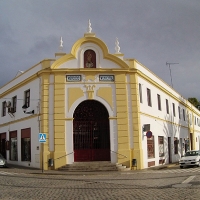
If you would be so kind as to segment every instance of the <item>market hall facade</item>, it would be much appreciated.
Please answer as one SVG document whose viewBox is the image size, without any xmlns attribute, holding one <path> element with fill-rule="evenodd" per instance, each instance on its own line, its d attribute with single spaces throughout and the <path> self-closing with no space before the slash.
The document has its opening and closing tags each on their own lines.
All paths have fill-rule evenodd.
<svg viewBox="0 0 200 200">
<path fill-rule="evenodd" d="M 114 55 L 110 53 L 105 43 L 89 30 L 84 36 L 76 41 L 68 54 L 61 51 L 55 54 L 55 59 L 46 59 L 35 65 L 26 71 L 19 74 L 12 80 L 0 88 L 1 113 L 0 128 L 0 150 L 9 163 L 31 167 L 49 169 L 49 159 L 54 161 L 52 169 L 56 169 L 65 165 L 79 162 L 108 161 L 112 163 L 119 163 L 134 170 L 133 161 L 137 161 L 137 169 L 142 169 L 163 164 L 177 162 L 188 149 L 200 149 L 200 112 L 177 92 L 147 68 L 134 59 L 126 59 L 120 51 L 118 39 L 116 39 Z M 46 142 L 41 144 L 38 138 L 39 133 L 46 134 Z"/>
</svg>

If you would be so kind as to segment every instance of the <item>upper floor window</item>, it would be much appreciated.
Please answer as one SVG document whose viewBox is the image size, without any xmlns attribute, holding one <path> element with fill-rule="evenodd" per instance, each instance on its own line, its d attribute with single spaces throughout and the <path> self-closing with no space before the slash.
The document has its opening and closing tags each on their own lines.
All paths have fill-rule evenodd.
<svg viewBox="0 0 200 200">
<path fill-rule="evenodd" d="M 96 54 L 93 50 L 89 49 L 90 50 L 86 50 L 84 53 L 84 68 L 96 68 Z"/>
<path fill-rule="evenodd" d="M 180 106 L 178 106 L 179 119 L 181 119 L 181 113 Z"/>
<path fill-rule="evenodd" d="M 17 104 L 17 96 L 14 96 L 12 99 L 12 104 L 13 112 L 16 112 Z"/>
<path fill-rule="evenodd" d="M 28 107 L 30 107 L 30 90 L 28 90 L 24 92 L 24 104 Z"/>
<path fill-rule="evenodd" d="M 168 115 L 169 113 L 169 106 L 168 99 L 166 99 L 166 111 Z"/>
<path fill-rule="evenodd" d="M 148 87 L 147 90 L 147 100 L 148 106 L 152 106 L 151 97 L 151 91 Z"/>
<path fill-rule="evenodd" d="M 158 110 L 161 110 L 161 98 L 159 94 L 157 94 L 158 106 Z"/>
<path fill-rule="evenodd" d="M 142 86 L 139 82 L 139 90 L 140 102 L 141 104 L 143 102 L 142 95 Z"/>
<path fill-rule="evenodd" d="M 183 118 L 185 122 L 185 110 L 183 108 Z"/>
<path fill-rule="evenodd" d="M 173 111 L 174 118 L 176 116 L 175 109 L 175 105 L 176 104 L 172 103 Z"/>
<path fill-rule="evenodd" d="M 2 116 L 6 116 L 6 101 L 5 101 L 3 102 L 2 103 Z"/>
</svg>

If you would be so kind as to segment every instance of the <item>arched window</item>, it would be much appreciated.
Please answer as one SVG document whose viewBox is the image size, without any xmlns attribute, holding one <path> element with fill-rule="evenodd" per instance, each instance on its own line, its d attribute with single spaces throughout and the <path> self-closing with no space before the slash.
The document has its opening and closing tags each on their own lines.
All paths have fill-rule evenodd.
<svg viewBox="0 0 200 200">
<path fill-rule="evenodd" d="M 84 68 L 96 68 L 96 53 L 92 50 L 86 50 L 84 53 Z"/>
</svg>

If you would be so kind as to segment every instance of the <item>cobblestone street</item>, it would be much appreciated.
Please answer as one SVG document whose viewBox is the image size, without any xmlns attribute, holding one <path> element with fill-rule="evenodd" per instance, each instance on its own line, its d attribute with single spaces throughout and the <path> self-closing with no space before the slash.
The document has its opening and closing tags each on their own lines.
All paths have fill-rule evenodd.
<svg viewBox="0 0 200 200">
<path fill-rule="evenodd" d="M 200 172 L 193 169 L 200 169 L 198 168 L 194 168 L 182 170 L 182 173 L 175 173 L 176 170 L 179 171 L 179 169 L 162 170 L 156 170 L 127 172 L 105 173 L 100 174 L 96 173 L 86 174 L 82 173 L 78 174 L 58 174 L 54 173 L 50 174 L 44 173 L 38 173 L 37 170 L 11 169 L 0 169 L 0 199 L 56 199 L 79 199 L 90 200 L 98 199 L 107 200 L 118 199 L 122 200 L 125 199 L 152 200 L 157 199 L 161 200 L 168 199 L 188 199 L 195 200 L 199 199 L 200 193 Z M 187 181 L 189 177 L 192 180 Z"/>
</svg>

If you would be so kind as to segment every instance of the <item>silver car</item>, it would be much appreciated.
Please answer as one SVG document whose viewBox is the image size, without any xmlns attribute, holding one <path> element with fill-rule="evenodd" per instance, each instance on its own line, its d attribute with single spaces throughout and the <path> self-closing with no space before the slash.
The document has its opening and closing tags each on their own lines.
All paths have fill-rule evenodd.
<svg viewBox="0 0 200 200">
<path fill-rule="evenodd" d="M 200 164 L 200 151 L 198 150 L 190 150 L 192 151 L 187 151 L 185 154 L 179 161 L 180 168 L 182 168 L 186 166 L 198 166 L 199 168 Z"/>
<path fill-rule="evenodd" d="M 0 154 L 0 166 L 5 167 L 7 167 L 7 163 L 6 159 L 1 155 L 3 154 Z"/>
</svg>

